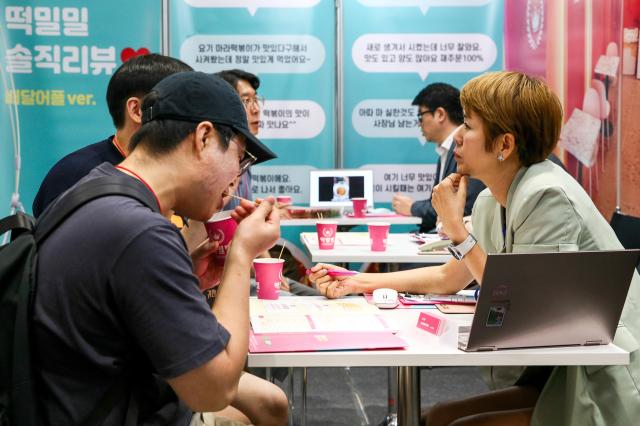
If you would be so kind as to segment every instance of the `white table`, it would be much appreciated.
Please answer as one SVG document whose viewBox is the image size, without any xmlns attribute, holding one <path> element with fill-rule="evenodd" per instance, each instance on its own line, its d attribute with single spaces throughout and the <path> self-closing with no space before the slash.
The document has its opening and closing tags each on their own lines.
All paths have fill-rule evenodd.
<svg viewBox="0 0 640 426">
<path fill-rule="evenodd" d="M 387 242 L 387 250 L 383 252 L 375 252 L 370 250 L 370 240 L 367 232 L 337 232 L 336 237 L 336 242 L 333 250 L 319 250 L 316 232 L 300 233 L 301 242 L 309 252 L 313 262 L 323 262 L 334 263 L 339 262 L 350 263 L 354 262 L 407 263 L 443 264 L 452 258 L 450 254 L 445 252 L 431 252 L 427 254 L 418 254 L 419 243 L 414 241 L 409 233 L 390 233 Z"/>
<path fill-rule="evenodd" d="M 398 424 L 411 426 L 419 424 L 420 412 L 420 399 L 419 366 L 476 366 L 567 365 L 628 365 L 630 354 L 614 345 L 557 347 L 530 349 L 504 350 L 490 352 L 463 352 L 457 348 L 455 333 L 448 332 L 438 337 L 415 327 L 421 309 L 396 309 L 382 311 L 385 315 L 397 322 L 401 330 L 398 335 L 407 342 L 408 347 L 403 350 L 312 352 L 256 354 L 248 354 L 248 367 L 363 367 L 378 366 L 399 367 L 398 382 Z M 427 311 L 445 317 L 448 324 L 470 325 L 473 315 L 444 315 L 432 310 Z"/>
<path fill-rule="evenodd" d="M 423 220 L 418 217 L 393 215 L 395 216 L 379 216 L 360 218 L 348 217 L 346 216 L 334 218 L 327 218 L 322 220 L 329 220 L 337 222 L 339 226 L 351 226 L 364 225 L 371 222 L 386 222 L 392 225 L 411 225 L 420 224 Z M 281 219 L 281 226 L 314 226 L 319 219 L 320 218 L 306 218 L 302 219 Z"/>
</svg>

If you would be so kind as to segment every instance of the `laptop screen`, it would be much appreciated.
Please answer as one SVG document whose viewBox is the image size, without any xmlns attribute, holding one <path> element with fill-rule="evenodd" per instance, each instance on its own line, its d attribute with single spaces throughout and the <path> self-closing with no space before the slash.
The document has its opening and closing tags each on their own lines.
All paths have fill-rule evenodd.
<svg viewBox="0 0 640 426">
<path fill-rule="evenodd" d="M 373 175 L 371 170 L 350 169 L 337 169 L 335 170 L 314 170 L 310 172 L 310 206 L 315 207 L 348 207 L 352 205 L 351 198 L 366 198 L 368 207 L 373 205 Z"/>
</svg>

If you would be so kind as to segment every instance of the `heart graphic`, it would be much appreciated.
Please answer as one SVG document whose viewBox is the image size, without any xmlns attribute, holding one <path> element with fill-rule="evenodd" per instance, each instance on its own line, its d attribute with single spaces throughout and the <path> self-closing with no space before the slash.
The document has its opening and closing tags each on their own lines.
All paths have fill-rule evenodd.
<svg viewBox="0 0 640 426">
<path fill-rule="evenodd" d="M 129 47 L 122 49 L 120 56 L 121 60 L 123 63 L 134 57 L 148 55 L 150 52 L 147 48 L 143 47 L 138 49 L 137 51 L 130 47 Z"/>
</svg>

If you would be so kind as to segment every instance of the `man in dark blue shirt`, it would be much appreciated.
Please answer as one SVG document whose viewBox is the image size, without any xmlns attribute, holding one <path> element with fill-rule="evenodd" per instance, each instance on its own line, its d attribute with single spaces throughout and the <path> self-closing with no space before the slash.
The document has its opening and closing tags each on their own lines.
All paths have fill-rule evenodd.
<svg viewBox="0 0 640 426">
<path fill-rule="evenodd" d="M 190 66 L 177 59 L 157 54 L 150 54 L 132 58 L 119 67 L 110 79 L 107 89 L 106 99 L 109 111 L 116 130 L 115 134 L 100 142 L 87 146 L 69 154 L 57 162 L 47 174 L 40 187 L 32 206 L 34 216 L 38 217 L 51 202 L 85 176 L 94 168 L 105 161 L 115 165 L 123 161 L 130 149 L 129 142 L 134 133 L 140 128 L 142 99 L 150 90 L 166 76 L 179 72 L 193 70 Z"/>
<path fill-rule="evenodd" d="M 167 218 L 174 212 L 203 222 L 221 209 L 228 185 L 254 161 L 260 162 L 274 157 L 273 153 L 248 131 L 243 104 L 230 86 L 221 79 L 201 73 L 187 72 L 166 77 L 145 99 L 142 108 L 142 127 L 131 141 L 127 158 L 117 166 L 104 162 L 84 179 L 105 175 L 123 174 L 145 186 L 156 198 L 160 214 L 125 196 L 107 196 L 87 203 L 66 220 L 40 247 L 34 321 L 34 351 L 39 394 L 47 424 L 82 424 L 106 392 L 120 381 L 126 380 L 130 391 L 123 395 L 101 424 L 121 426 L 132 403 L 138 407 L 137 425 L 189 425 L 193 411 L 216 411 L 226 407 L 235 396 L 248 349 L 248 316 L 249 272 L 253 257 L 273 245 L 279 236 L 279 216 L 272 197 L 257 206 L 246 201 L 232 214 L 240 222 L 230 248 L 214 306 L 210 309 L 199 289 L 199 282 L 193 271 L 213 267 L 207 257 L 192 265 L 184 240 Z M 46 224 L 49 214 L 40 219 Z"/>
</svg>

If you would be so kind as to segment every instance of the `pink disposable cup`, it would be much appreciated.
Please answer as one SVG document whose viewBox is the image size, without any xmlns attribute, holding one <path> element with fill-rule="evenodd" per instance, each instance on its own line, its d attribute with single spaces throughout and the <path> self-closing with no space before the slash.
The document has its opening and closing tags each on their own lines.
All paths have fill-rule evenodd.
<svg viewBox="0 0 640 426">
<path fill-rule="evenodd" d="M 386 251 L 387 241 L 390 225 L 390 223 L 377 222 L 375 223 L 369 223 L 368 226 L 369 234 L 371 241 L 371 251 Z"/>
<path fill-rule="evenodd" d="M 334 247 L 337 228 L 337 222 L 333 221 L 319 221 L 316 223 L 317 237 L 318 237 L 319 249 L 326 250 L 332 250 Z"/>
<path fill-rule="evenodd" d="M 354 217 L 356 217 L 361 218 L 366 216 L 366 209 L 367 199 L 365 198 L 352 198 L 353 207 L 353 211 Z"/>
<path fill-rule="evenodd" d="M 257 287 L 257 295 L 258 299 L 277 300 L 279 296 L 280 283 L 281 283 L 284 259 L 264 258 L 257 259 L 254 259 L 253 264 L 255 271 L 255 276 Z"/>
<path fill-rule="evenodd" d="M 222 265 L 224 263 L 238 223 L 228 214 L 222 213 L 224 214 L 214 215 L 214 217 L 204 224 L 209 238 L 210 240 L 219 242 L 219 246 L 214 258 L 215 262 Z"/>
<path fill-rule="evenodd" d="M 279 204 L 283 204 L 287 205 L 292 203 L 292 199 L 291 196 L 278 196 L 276 199 L 276 200 Z"/>
</svg>

